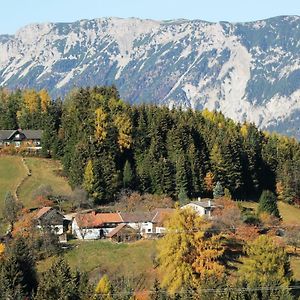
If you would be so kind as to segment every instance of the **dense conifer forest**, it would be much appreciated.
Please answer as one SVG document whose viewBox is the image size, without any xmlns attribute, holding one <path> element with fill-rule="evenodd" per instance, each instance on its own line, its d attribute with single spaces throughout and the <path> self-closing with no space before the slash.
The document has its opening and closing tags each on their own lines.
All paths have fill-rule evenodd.
<svg viewBox="0 0 300 300">
<path fill-rule="evenodd" d="M 131 189 L 143 193 L 164 194 L 180 200 L 197 197 L 212 196 L 213 187 L 218 183 L 236 199 L 256 198 L 265 189 L 276 192 L 278 199 L 291 203 L 299 203 L 300 195 L 300 145 L 297 140 L 273 133 L 262 132 L 253 123 L 238 124 L 226 118 L 219 112 L 183 110 L 151 105 L 129 105 L 121 100 L 116 87 L 75 88 L 65 99 L 50 99 L 47 91 L 21 90 L 10 92 L 4 89 L 0 90 L 0 129 L 43 129 L 43 155 L 61 159 L 65 172 L 73 187 L 83 187 L 94 200 L 97 205 L 115 200 L 116 195 L 123 189 Z"/>
</svg>

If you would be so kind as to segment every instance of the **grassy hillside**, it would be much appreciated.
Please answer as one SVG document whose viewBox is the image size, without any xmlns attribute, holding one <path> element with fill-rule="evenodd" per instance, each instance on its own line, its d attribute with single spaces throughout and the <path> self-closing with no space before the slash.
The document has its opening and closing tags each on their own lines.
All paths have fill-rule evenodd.
<svg viewBox="0 0 300 300">
<path fill-rule="evenodd" d="M 38 158 L 26 158 L 26 163 L 30 170 L 32 175 L 26 179 L 19 189 L 19 196 L 21 200 L 26 207 L 33 207 L 37 204 L 34 202 L 33 195 L 35 191 L 39 186 L 44 185 L 51 185 L 54 195 L 68 195 L 71 193 L 71 189 L 66 179 L 66 178 L 57 175 L 54 171 L 61 169 L 61 166 L 59 162 L 54 160 Z"/>
<path fill-rule="evenodd" d="M 61 166 L 59 162 L 54 160 L 38 158 L 25 158 L 26 163 L 30 170 L 32 175 L 26 178 L 26 179 L 21 185 L 19 189 L 19 199 L 21 200 L 25 207 L 35 207 L 36 205 L 33 198 L 33 194 L 40 185 L 51 185 L 54 195 L 69 195 L 71 192 L 71 188 L 65 178 L 57 175 L 55 171 L 61 169 Z M 4 196 L 7 191 L 14 193 L 18 185 L 22 180 L 26 176 L 27 172 L 22 162 L 22 158 L 18 156 L 0 156 L 0 215 L 2 210 Z"/>
<path fill-rule="evenodd" d="M 279 211 L 283 221 L 286 224 L 293 224 L 291 225 L 299 224 L 300 226 L 300 209 L 292 205 L 279 201 L 278 204 Z M 240 203 L 243 207 L 248 208 L 250 208 L 256 211 L 258 205 L 259 204 L 255 202 L 241 201 Z"/>
<path fill-rule="evenodd" d="M 109 241 L 98 240 L 96 241 L 72 241 L 71 243 L 75 248 L 65 253 L 65 258 L 73 269 L 78 269 L 89 273 L 89 274 L 94 280 L 98 280 L 104 273 L 111 277 L 120 276 L 124 276 L 135 281 L 139 288 L 150 288 L 153 282 L 156 273 L 153 266 L 152 258 L 154 257 L 156 247 L 154 240 L 144 240 L 133 243 L 125 244 L 126 243 L 116 244 Z M 52 258 L 40 262 L 38 268 L 40 272 L 46 269 L 50 266 L 53 259 Z"/>
<path fill-rule="evenodd" d="M 21 158 L 22 157 L 14 156 L 1 156 L 0 159 L 0 215 L 1 215 L 3 204 L 3 202 L 6 192 L 11 191 L 13 194 L 17 186 L 26 175 L 26 170 L 23 165 Z"/>
</svg>

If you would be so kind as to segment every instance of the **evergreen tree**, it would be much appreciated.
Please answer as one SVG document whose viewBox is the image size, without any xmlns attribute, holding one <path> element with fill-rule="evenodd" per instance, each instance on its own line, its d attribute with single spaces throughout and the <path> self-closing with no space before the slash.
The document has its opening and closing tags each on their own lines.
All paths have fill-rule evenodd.
<svg viewBox="0 0 300 300">
<path fill-rule="evenodd" d="M 59 258 L 52 265 L 46 272 L 42 274 L 39 284 L 35 300 L 75 300 L 79 300 L 78 281 L 78 277 L 74 276 L 71 271 L 69 267 L 64 260 Z"/>
<path fill-rule="evenodd" d="M 12 231 L 13 227 L 13 226 L 16 221 L 21 208 L 21 207 L 20 203 L 17 202 L 13 195 L 9 192 L 7 192 L 5 196 L 4 203 L 3 211 L 2 213 L 4 220 L 10 224 L 11 228 Z"/>
<path fill-rule="evenodd" d="M 128 160 L 127 159 L 124 166 L 123 175 L 123 186 L 124 188 L 128 188 L 132 187 L 133 176 L 133 172 L 130 164 Z"/>
<path fill-rule="evenodd" d="M 1 262 L 1 275 L 2 279 L 5 284 L 2 289 L 4 289 L 4 293 L 8 298 L 6 299 L 23 299 L 22 296 L 31 296 L 36 289 L 37 285 L 37 279 L 35 267 L 35 263 L 31 249 L 28 246 L 26 241 L 22 238 L 16 238 L 7 248 L 5 257 L 3 262 Z"/>
<path fill-rule="evenodd" d="M 274 217 L 280 218 L 280 214 L 278 209 L 276 196 L 270 191 L 267 190 L 263 191 L 259 200 L 258 211 L 259 213 L 266 212 L 271 215 L 276 216 Z"/>
<path fill-rule="evenodd" d="M 224 196 L 224 189 L 219 181 L 216 184 L 216 185 L 213 190 L 213 195 L 215 199 L 219 198 Z"/>
</svg>

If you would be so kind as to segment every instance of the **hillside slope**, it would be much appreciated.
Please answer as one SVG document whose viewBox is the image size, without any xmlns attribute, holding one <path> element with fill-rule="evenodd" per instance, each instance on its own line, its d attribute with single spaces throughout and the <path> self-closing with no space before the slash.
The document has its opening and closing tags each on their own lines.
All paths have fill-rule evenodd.
<svg viewBox="0 0 300 300">
<path fill-rule="evenodd" d="M 65 95 L 74 86 L 106 85 L 115 83 L 119 89 L 123 98 L 130 102 L 146 102 L 197 109 L 221 110 L 225 115 L 239 121 L 249 120 L 266 129 L 275 130 L 299 137 L 300 88 L 300 16 L 283 16 L 261 21 L 233 24 L 225 22 L 213 23 L 197 20 L 154 21 L 150 20 L 109 18 L 79 21 L 74 23 L 53 23 L 29 25 L 21 29 L 13 36 L 4 35 L 0 36 L 0 86 L 15 88 L 33 87 L 38 89 L 47 88 L 54 97 Z"/>
</svg>

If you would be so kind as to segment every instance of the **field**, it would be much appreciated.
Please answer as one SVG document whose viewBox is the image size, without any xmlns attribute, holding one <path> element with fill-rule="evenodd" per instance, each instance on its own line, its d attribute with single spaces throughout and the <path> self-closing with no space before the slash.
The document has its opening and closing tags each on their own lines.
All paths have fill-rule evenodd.
<svg viewBox="0 0 300 300">
<path fill-rule="evenodd" d="M 71 189 L 66 179 L 66 178 L 58 176 L 54 171 L 61 169 L 60 163 L 54 160 L 37 158 L 26 158 L 26 163 L 31 171 L 32 175 L 26 179 L 19 189 L 19 195 L 20 199 L 26 207 L 35 207 L 36 203 L 34 202 L 33 195 L 35 191 L 39 186 L 44 185 L 51 185 L 54 195 L 68 195 L 71 193 Z"/>
<path fill-rule="evenodd" d="M 41 185 L 51 185 L 54 195 L 68 195 L 71 193 L 71 189 L 66 179 L 66 178 L 57 175 L 54 171 L 61 169 L 61 166 L 59 162 L 54 160 L 38 158 L 25 158 L 26 163 L 30 170 L 32 175 L 27 177 L 25 181 L 21 185 L 19 189 L 19 198 L 25 207 L 35 207 L 36 205 L 33 196 L 34 191 Z M 27 172 L 22 162 L 22 158 L 18 156 L 1 156 L 0 159 L 0 214 L 2 209 L 4 197 L 7 191 L 14 193 L 19 183 L 27 176 Z"/>
<path fill-rule="evenodd" d="M 22 162 L 21 157 L 13 156 L 1 156 L 0 159 L 0 215 L 1 215 L 5 194 L 9 191 L 13 193 L 14 193 L 15 190 L 17 186 L 26 175 L 26 171 L 24 167 Z"/>
<path fill-rule="evenodd" d="M 72 269 L 88 272 L 91 278 L 97 281 L 104 274 L 106 274 L 112 278 L 116 276 L 123 276 L 132 280 L 137 284 L 139 288 L 150 288 L 153 282 L 156 273 L 154 269 L 152 260 L 155 254 L 155 241 L 151 240 L 142 240 L 137 242 L 126 244 L 125 243 L 117 244 L 108 241 L 98 240 L 96 241 L 72 241 L 71 244 L 75 247 L 71 250 L 66 252 L 64 256 L 66 260 L 70 265 Z M 43 271 L 49 267 L 53 259 L 48 259 L 39 263 L 38 270 Z"/>
</svg>

